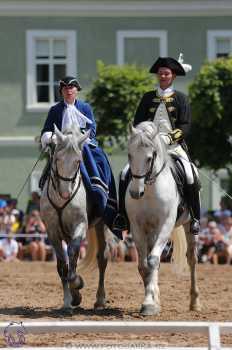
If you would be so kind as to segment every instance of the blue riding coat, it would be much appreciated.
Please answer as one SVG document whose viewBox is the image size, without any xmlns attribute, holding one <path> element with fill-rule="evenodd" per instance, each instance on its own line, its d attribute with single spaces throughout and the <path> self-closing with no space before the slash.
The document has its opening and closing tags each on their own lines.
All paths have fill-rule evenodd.
<svg viewBox="0 0 232 350">
<path fill-rule="evenodd" d="M 85 128 L 80 128 L 85 131 L 90 130 L 90 143 L 85 143 L 83 150 L 83 161 L 81 164 L 81 170 L 82 176 L 86 189 L 93 201 L 96 209 L 96 215 L 102 217 L 106 225 L 111 229 L 113 228 L 113 223 L 118 212 L 117 198 L 117 194 L 114 177 L 107 157 L 103 150 L 98 146 L 96 138 L 96 124 L 92 109 L 89 104 L 78 99 L 75 103 L 76 108 L 93 123 L 86 123 Z M 41 135 L 45 132 L 54 132 L 54 123 L 60 131 L 62 128 L 62 122 L 64 111 L 66 105 L 64 101 L 62 101 L 51 107 L 41 133 Z M 121 239 L 120 233 L 116 232 L 120 237 Z"/>
</svg>

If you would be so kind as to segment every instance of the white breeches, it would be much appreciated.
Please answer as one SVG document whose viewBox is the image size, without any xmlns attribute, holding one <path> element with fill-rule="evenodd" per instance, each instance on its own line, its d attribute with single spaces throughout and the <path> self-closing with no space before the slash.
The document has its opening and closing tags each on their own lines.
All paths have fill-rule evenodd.
<svg viewBox="0 0 232 350">
<path fill-rule="evenodd" d="M 194 177 L 192 169 L 193 166 L 196 175 L 198 176 L 198 172 L 196 167 L 195 166 L 189 159 L 186 153 L 183 148 L 179 145 L 175 146 L 176 147 L 171 147 L 168 151 L 169 154 L 175 154 L 180 157 L 179 158 L 179 159 L 183 166 L 185 171 L 187 184 L 191 185 L 192 184 L 194 183 Z"/>
</svg>

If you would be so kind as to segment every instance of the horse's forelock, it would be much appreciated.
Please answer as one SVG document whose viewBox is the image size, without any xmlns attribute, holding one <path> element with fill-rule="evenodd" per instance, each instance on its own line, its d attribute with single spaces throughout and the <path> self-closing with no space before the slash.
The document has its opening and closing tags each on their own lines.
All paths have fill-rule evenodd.
<svg viewBox="0 0 232 350">
<path fill-rule="evenodd" d="M 152 146 L 154 143 L 155 138 L 158 133 L 157 127 L 155 126 L 153 122 L 142 122 L 135 128 L 135 132 L 131 135 L 130 142 L 132 144 L 136 144 L 134 145 L 141 146 L 139 145 L 146 147 Z"/>
</svg>

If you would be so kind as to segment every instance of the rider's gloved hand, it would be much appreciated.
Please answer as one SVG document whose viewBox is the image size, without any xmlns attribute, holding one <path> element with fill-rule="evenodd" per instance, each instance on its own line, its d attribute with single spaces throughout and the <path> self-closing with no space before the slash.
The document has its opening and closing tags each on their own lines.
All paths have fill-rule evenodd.
<svg viewBox="0 0 232 350">
<path fill-rule="evenodd" d="M 168 145 L 172 144 L 172 139 L 170 135 L 165 133 L 160 133 L 160 136 L 166 145 Z"/>
<path fill-rule="evenodd" d="M 178 129 L 174 129 L 173 131 L 169 133 L 169 135 L 171 138 L 171 142 L 172 144 L 177 142 L 183 139 L 183 134 L 182 130 Z"/>
<path fill-rule="evenodd" d="M 55 134 L 51 132 L 45 132 L 41 137 L 41 141 L 42 149 L 45 150 L 46 150 L 47 147 L 51 145 L 56 145 L 57 141 L 57 137 L 56 134 Z"/>
</svg>

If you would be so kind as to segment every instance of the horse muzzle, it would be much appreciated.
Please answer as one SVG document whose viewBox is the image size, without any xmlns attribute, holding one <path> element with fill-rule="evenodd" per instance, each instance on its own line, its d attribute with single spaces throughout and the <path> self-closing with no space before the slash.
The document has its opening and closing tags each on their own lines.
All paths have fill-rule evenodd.
<svg viewBox="0 0 232 350">
<path fill-rule="evenodd" d="M 132 198 L 133 199 L 138 200 L 142 198 L 144 194 L 144 191 L 139 191 L 139 192 L 137 191 L 129 190 L 130 195 Z"/>
<path fill-rule="evenodd" d="M 72 194 L 73 193 L 67 192 L 62 192 L 61 191 L 60 196 L 65 200 L 71 199 L 70 198 Z"/>
</svg>

